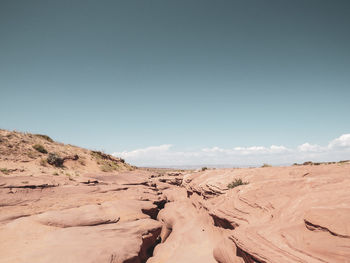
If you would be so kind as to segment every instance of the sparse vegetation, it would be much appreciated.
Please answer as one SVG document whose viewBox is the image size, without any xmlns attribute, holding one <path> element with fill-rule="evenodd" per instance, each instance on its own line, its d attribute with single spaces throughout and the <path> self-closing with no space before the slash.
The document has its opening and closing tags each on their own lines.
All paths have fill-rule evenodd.
<svg viewBox="0 0 350 263">
<path fill-rule="evenodd" d="M 311 161 L 307 161 L 302 164 L 304 165 L 313 165 L 313 162 Z"/>
<path fill-rule="evenodd" d="M 265 163 L 260 167 L 264 168 L 268 167 L 272 167 L 272 165 Z"/>
<path fill-rule="evenodd" d="M 202 166 L 201 171 L 204 171 L 208 169 L 207 167 L 203 167 Z"/>
<path fill-rule="evenodd" d="M 17 175 L 28 175 L 31 173 L 23 173 L 22 170 L 31 171 L 35 165 L 38 169 L 37 173 L 47 173 L 51 175 L 57 172 L 60 176 L 69 170 L 73 178 L 79 178 L 79 174 L 89 171 L 100 172 L 104 171 L 109 172 L 133 170 L 135 168 L 126 163 L 123 159 L 107 154 L 102 151 L 93 151 L 70 145 L 54 142 L 48 135 L 2 130 L 0 128 L 0 137 L 3 143 L 0 143 L 1 159 L 5 161 L 0 167 L 7 167 L 7 170 L 0 171 L 0 177 L 3 176 L 15 174 L 15 170 L 9 168 L 18 167 L 22 169 L 16 168 L 21 171 Z"/>
<path fill-rule="evenodd" d="M 336 161 L 328 162 L 316 162 L 308 161 L 301 164 L 295 163 L 294 162 L 293 166 L 310 165 L 323 165 L 338 164 L 336 163 L 340 164 L 344 164 L 350 162 L 350 160 L 340 160 L 342 161 L 334 162 Z"/>
<path fill-rule="evenodd" d="M 3 174 L 7 175 L 11 172 L 6 168 L 0 168 L 0 170 Z"/>
<path fill-rule="evenodd" d="M 104 153 L 100 151 L 91 151 L 91 155 L 96 159 L 97 164 L 101 165 L 100 166 L 101 171 L 106 172 L 110 172 L 120 169 L 119 164 L 125 162 L 123 159 L 114 157 L 110 155 Z"/>
<path fill-rule="evenodd" d="M 119 167 L 118 164 L 111 162 L 106 162 L 102 164 L 100 168 L 101 168 L 101 171 L 106 172 L 111 172 L 117 170 L 118 170 Z"/>
<path fill-rule="evenodd" d="M 66 174 L 66 175 L 70 181 L 75 181 L 71 174 L 67 173 Z"/>
<path fill-rule="evenodd" d="M 48 163 L 57 167 L 62 167 L 65 160 L 74 160 L 74 161 L 79 159 L 79 156 L 76 154 L 73 156 L 60 157 L 57 153 L 49 153 L 47 160 Z"/>
<path fill-rule="evenodd" d="M 68 159 L 73 160 L 75 161 L 79 159 L 79 157 L 76 153 L 73 157 L 69 156 L 64 158 L 64 159 Z"/>
<path fill-rule="evenodd" d="M 104 154 L 102 152 L 98 151 L 91 151 L 90 155 L 91 153 L 91 157 L 92 156 L 97 159 L 102 159 Z"/>
<path fill-rule="evenodd" d="M 238 179 L 236 179 L 227 185 L 227 188 L 231 189 L 241 185 L 245 185 L 249 183 L 250 182 L 246 182 L 242 181 L 242 179 L 240 178 Z"/>
<path fill-rule="evenodd" d="M 44 154 L 49 153 L 47 151 L 43 146 L 39 144 L 36 144 L 32 146 L 33 148 L 39 152 Z"/>
<path fill-rule="evenodd" d="M 49 136 L 41 134 L 34 134 L 34 136 L 44 139 L 49 142 L 54 142 L 54 140 L 49 137 Z"/>
<path fill-rule="evenodd" d="M 59 176 L 59 173 L 58 172 L 54 172 L 53 175 L 55 176 Z"/>
<path fill-rule="evenodd" d="M 60 157 L 57 153 L 49 153 L 47 160 L 47 162 L 51 165 L 53 165 L 57 167 L 62 167 L 64 162 L 64 159 Z"/>
</svg>

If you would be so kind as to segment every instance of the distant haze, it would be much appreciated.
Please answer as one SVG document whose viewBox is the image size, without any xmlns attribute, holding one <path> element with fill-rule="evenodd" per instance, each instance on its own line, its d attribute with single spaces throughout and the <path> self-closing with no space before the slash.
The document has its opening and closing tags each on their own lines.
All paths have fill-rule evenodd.
<svg viewBox="0 0 350 263">
<path fill-rule="evenodd" d="M 345 134 L 332 140 L 326 145 L 311 144 L 306 142 L 295 148 L 289 148 L 282 145 L 272 145 L 269 147 L 259 146 L 245 147 L 223 148 L 216 147 L 199 149 L 190 151 L 182 151 L 174 150 L 172 145 L 164 145 L 149 147 L 142 149 L 137 149 L 132 151 L 116 152 L 113 155 L 123 157 L 130 163 L 141 166 L 146 166 L 188 168 L 198 168 L 204 166 L 220 168 L 233 167 L 250 167 L 259 166 L 265 163 L 276 165 L 289 165 L 296 162 L 301 163 L 308 161 L 320 162 L 331 161 L 350 160 L 350 134 Z"/>
</svg>

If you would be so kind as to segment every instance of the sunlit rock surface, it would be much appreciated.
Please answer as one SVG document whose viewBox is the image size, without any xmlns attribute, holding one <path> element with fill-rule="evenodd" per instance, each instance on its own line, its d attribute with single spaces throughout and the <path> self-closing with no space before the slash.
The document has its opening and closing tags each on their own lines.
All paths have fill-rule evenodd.
<svg viewBox="0 0 350 263">
<path fill-rule="evenodd" d="M 225 263 L 294 262 L 316 263 L 327 262 L 350 262 L 350 162 L 330 164 L 234 169 L 209 169 L 202 171 L 172 171 L 164 169 L 137 169 L 117 159 L 83 149 L 54 142 L 44 142 L 43 138 L 0 130 L 6 138 L 0 148 L 0 263 L 43 263 L 50 262 L 93 263 L 101 262 L 116 263 L 215 262 Z M 65 167 L 54 167 L 40 161 L 47 155 L 39 153 L 27 157 L 27 151 L 32 151 L 31 143 L 41 143 L 48 149 L 71 155 L 79 152 L 85 161 L 69 160 Z M 113 170 L 105 171 L 106 167 Z"/>
</svg>

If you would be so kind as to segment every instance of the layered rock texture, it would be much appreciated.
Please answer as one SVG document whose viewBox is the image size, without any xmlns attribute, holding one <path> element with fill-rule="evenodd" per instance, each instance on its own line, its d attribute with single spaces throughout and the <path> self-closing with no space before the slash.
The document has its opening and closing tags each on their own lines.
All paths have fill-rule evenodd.
<svg viewBox="0 0 350 263">
<path fill-rule="evenodd" d="M 346 162 L 335 164 L 305 165 L 296 166 L 235 169 L 210 169 L 203 171 L 172 171 L 157 169 L 136 169 L 116 158 L 105 156 L 81 148 L 50 142 L 44 143 L 45 138 L 24 134 L 2 131 L 0 146 L 0 263 L 54 262 L 95 262 L 157 263 L 172 262 L 218 262 L 222 263 L 241 262 L 249 263 L 260 262 L 350 262 L 350 164 Z M 47 164 L 43 167 L 39 161 L 45 157 L 45 153 L 38 153 L 38 158 L 23 163 L 25 151 L 32 151 L 32 143 L 43 145 L 47 150 L 57 152 L 62 156 L 80 155 L 84 157 L 84 165 L 75 160 L 66 160 L 61 168 Z M 117 162 L 117 166 L 111 164 L 112 170 L 102 171 L 107 162 Z M 16 150 L 11 152 L 9 144 L 15 145 Z M 29 144 L 20 140 L 29 140 Z M 19 143 L 15 144 L 14 137 Z"/>
</svg>

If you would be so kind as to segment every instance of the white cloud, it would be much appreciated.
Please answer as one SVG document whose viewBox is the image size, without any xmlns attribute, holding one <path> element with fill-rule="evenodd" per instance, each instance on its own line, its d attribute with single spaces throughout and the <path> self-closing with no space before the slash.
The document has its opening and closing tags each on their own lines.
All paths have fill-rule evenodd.
<svg viewBox="0 0 350 263">
<path fill-rule="evenodd" d="M 173 145 L 167 144 L 143 148 L 130 151 L 116 152 L 112 155 L 123 157 L 129 163 L 140 166 L 168 166 L 209 165 L 223 165 L 232 166 L 261 165 L 262 163 L 281 164 L 287 164 L 296 162 L 313 161 L 330 161 L 344 159 L 350 159 L 350 134 L 345 134 L 333 140 L 327 146 L 322 146 L 315 144 L 311 144 L 307 142 L 298 146 L 294 149 L 286 147 L 282 145 L 272 145 L 269 147 L 259 146 L 224 148 L 217 147 L 205 148 L 192 151 L 178 151 L 173 149 Z"/>
<path fill-rule="evenodd" d="M 133 150 L 128 152 L 128 151 L 121 152 L 117 153 L 112 154 L 114 155 L 117 155 L 123 158 L 132 158 L 141 156 L 146 155 L 156 155 L 168 150 L 173 146 L 170 144 L 163 144 L 165 145 L 155 146 L 151 146 L 146 148 Z"/>
<path fill-rule="evenodd" d="M 202 152 L 211 153 L 222 153 L 236 155 L 240 155 L 261 154 L 261 153 L 268 154 L 279 153 L 284 152 L 289 150 L 285 147 L 283 146 L 279 146 L 273 145 L 269 147 L 258 146 L 246 147 L 237 147 L 230 149 L 225 149 L 217 147 L 207 148 L 202 149 Z"/>
<path fill-rule="evenodd" d="M 309 143 L 305 143 L 303 144 L 298 146 L 297 149 L 301 152 L 319 152 L 323 150 L 324 149 L 320 146 L 315 144 L 313 145 Z"/>
<path fill-rule="evenodd" d="M 344 134 L 339 137 L 333 140 L 329 143 L 329 148 L 350 148 L 350 134 Z"/>
<path fill-rule="evenodd" d="M 288 151 L 288 149 L 284 146 L 279 146 L 273 145 L 270 147 L 271 151 L 277 152 L 281 152 Z"/>
</svg>

